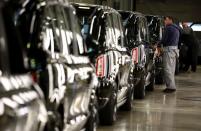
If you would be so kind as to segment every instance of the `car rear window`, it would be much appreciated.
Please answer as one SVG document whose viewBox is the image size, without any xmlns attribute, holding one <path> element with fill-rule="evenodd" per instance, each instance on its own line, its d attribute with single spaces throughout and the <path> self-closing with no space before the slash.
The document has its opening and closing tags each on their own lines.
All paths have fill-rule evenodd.
<svg viewBox="0 0 201 131">
<path fill-rule="evenodd" d="M 42 30 L 43 40 L 43 48 L 52 52 L 52 53 L 57 52 L 57 53 L 70 54 L 78 55 L 83 53 L 84 52 L 83 41 L 81 36 L 81 32 L 75 16 L 73 13 L 73 11 L 71 8 L 62 6 L 58 4 L 54 4 L 56 5 L 51 5 L 46 8 L 45 10 L 44 17 L 42 25 L 43 27 L 42 26 L 43 32 Z"/>
<path fill-rule="evenodd" d="M 104 21 L 100 19 L 98 15 L 99 15 L 99 13 L 95 7 L 89 7 L 84 9 L 79 7 L 75 6 L 76 7 L 76 11 L 78 16 L 81 29 L 81 33 L 86 43 L 87 48 L 87 52 L 89 53 L 93 52 L 97 52 L 100 44 L 101 46 L 102 44 L 102 38 L 101 33 L 104 27 L 101 25 L 103 25 L 102 21 Z"/>
<path fill-rule="evenodd" d="M 121 17 L 122 15 L 122 20 L 126 20 L 130 15 L 130 13 L 128 12 L 124 12 L 120 11 Z"/>
<path fill-rule="evenodd" d="M 0 76 L 4 73 L 6 73 L 6 75 L 9 71 L 8 56 L 6 41 L 6 37 L 4 28 L 4 24 L 2 12 L 2 4 L 0 1 Z"/>
<path fill-rule="evenodd" d="M 149 17 L 147 17 L 148 24 L 150 36 L 150 41 L 156 41 L 160 40 L 162 36 L 161 37 L 162 33 L 162 29 L 161 25 L 160 21 L 161 23 L 160 19 L 156 18 L 158 17 L 151 16 Z"/>
<path fill-rule="evenodd" d="M 15 12 L 13 7 L 12 7 L 10 3 L 6 4 L 2 7 L 2 15 L 4 24 L 3 28 L 4 26 L 5 31 L 6 37 L 5 36 L 7 48 L 8 57 L 7 61 L 8 59 L 10 67 L 9 69 L 11 74 L 21 74 L 26 72 L 26 70 L 25 68 L 27 64 L 26 61 L 26 55 L 23 49 L 22 40 L 19 34 L 19 32 L 18 28 L 15 27 L 15 24 L 13 20 Z M 5 58 L 4 57 L 4 62 L 7 63 Z"/>
<path fill-rule="evenodd" d="M 133 42 L 137 40 L 138 40 L 139 36 L 139 30 L 138 32 L 139 28 L 139 17 L 135 18 L 131 18 L 131 21 L 130 22 L 126 22 L 126 24 L 124 24 L 125 31 L 125 35 L 126 35 L 129 42 Z"/>
<path fill-rule="evenodd" d="M 74 5 L 76 9 L 76 13 L 78 17 L 79 25 L 80 23 L 81 33 L 85 40 L 86 40 L 87 36 L 89 32 L 90 27 L 90 23 L 89 18 L 90 16 L 93 12 L 94 8 L 82 6 L 76 5 Z"/>
<path fill-rule="evenodd" d="M 4 70 L 4 66 L 3 62 L 4 64 L 3 57 L 5 49 L 4 51 L 5 42 L 5 39 L 3 27 L 5 27 L 3 25 L 3 21 L 1 20 L 3 20 L 2 16 L 1 7 L 1 1 L 0 4 L 0 76 L 2 73 L 3 68 Z"/>
</svg>

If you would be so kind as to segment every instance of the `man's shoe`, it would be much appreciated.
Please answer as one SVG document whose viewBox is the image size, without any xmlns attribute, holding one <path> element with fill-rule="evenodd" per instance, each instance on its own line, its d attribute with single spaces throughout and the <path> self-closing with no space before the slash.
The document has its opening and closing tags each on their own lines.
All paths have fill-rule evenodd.
<svg viewBox="0 0 201 131">
<path fill-rule="evenodd" d="M 162 91 L 165 93 L 172 93 L 176 91 L 176 89 L 169 89 L 167 88 Z"/>
</svg>

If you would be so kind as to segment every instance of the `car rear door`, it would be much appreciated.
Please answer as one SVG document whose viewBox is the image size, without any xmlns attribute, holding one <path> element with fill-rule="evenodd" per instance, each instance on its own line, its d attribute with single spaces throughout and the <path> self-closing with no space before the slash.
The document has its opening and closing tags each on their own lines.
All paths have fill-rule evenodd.
<svg viewBox="0 0 201 131">
<path fill-rule="evenodd" d="M 83 39 L 81 35 L 81 30 L 79 27 L 78 20 L 74 12 L 76 11 L 71 7 L 63 7 L 64 9 L 65 14 L 63 14 L 64 20 L 69 20 L 69 31 L 71 38 L 70 42 L 66 42 L 67 46 L 67 47 L 70 52 L 68 53 L 63 52 L 63 57 L 65 57 L 67 66 L 66 65 L 65 69 L 67 76 L 67 100 L 68 102 L 66 110 L 70 111 L 69 112 L 69 121 L 74 120 L 77 122 L 76 118 L 82 116 L 88 117 L 85 115 L 89 113 L 89 108 L 91 101 L 92 95 L 95 95 L 95 89 L 98 83 L 97 78 L 94 71 L 94 67 L 91 63 L 88 57 L 83 54 L 86 54 L 86 46 L 83 41 Z"/>
<path fill-rule="evenodd" d="M 15 30 L 9 30 L 14 27 L 14 23 L 13 23 L 10 15 L 4 15 L 8 13 L 7 7 L 4 7 L 0 1 L 0 125 L 1 131 L 5 131 L 9 130 L 16 131 L 22 130 L 31 131 L 42 131 L 45 123 L 47 119 L 47 113 L 43 102 L 43 95 L 38 85 L 33 82 L 29 74 L 24 71 L 22 71 L 23 67 L 19 67 L 25 63 L 20 63 L 23 58 L 17 53 L 22 53 L 20 49 L 20 42 L 15 39 L 17 37 L 11 37 L 16 34 Z M 14 65 L 18 64 L 18 66 L 9 66 L 9 62 L 11 62 L 11 60 Z M 11 49 L 17 50 L 14 53 Z M 12 43 L 14 39 L 15 43 Z"/>
<path fill-rule="evenodd" d="M 130 70 L 131 65 L 131 61 L 130 52 L 127 50 L 126 45 L 127 44 L 124 37 L 123 28 L 122 26 L 120 14 L 116 13 L 113 13 L 112 16 L 113 27 L 114 31 L 115 39 L 116 48 L 119 54 L 119 58 L 118 61 L 119 65 L 118 82 L 118 86 L 119 90 L 118 99 L 121 99 L 126 96 L 127 95 L 125 95 L 129 87 L 129 83 L 128 82 Z"/>
</svg>

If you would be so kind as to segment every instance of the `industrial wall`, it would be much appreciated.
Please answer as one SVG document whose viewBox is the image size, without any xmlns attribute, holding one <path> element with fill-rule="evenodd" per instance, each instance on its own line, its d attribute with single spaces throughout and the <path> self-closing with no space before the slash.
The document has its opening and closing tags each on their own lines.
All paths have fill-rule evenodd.
<svg viewBox="0 0 201 131">
<path fill-rule="evenodd" d="M 181 21 L 187 21 L 200 22 L 201 20 L 201 0 L 138 0 L 136 1 L 137 5 L 136 6 L 138 11 L 139 11 L 146 14 L 151 14 L 166 15 L 170 15 L 174 17 L 179 19 Z"/>
<path fill-rule="evenodd" d="M 101 4 L 108 5 L 116 9 L 127 10 L 136 10 L 145 14 L 150 14 L 163 15 L 170 15 L 176 18 L 178 18 L 179 21 L 186 21 L 201 22 L 201 0 L 72 0 L 70 1 L 85 3 L 97 4 Z"/>
</svg>

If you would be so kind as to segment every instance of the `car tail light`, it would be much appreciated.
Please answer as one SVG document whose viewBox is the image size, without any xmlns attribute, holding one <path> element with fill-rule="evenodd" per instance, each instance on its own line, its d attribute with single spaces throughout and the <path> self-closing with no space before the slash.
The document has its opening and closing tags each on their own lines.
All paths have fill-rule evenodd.
<svg viewBox="0 0 201 131">
<path fill-rule="evenodd" d="M 135 64 L 138 63 L 138 48 L 134 48 L 133 50 L 132 48 L 132 59 Z"/>
<path fill-rule="evenodd" d="M 105 59 L 103 55 L 101 56 L 99 56 L 96 61 L 96 75 L 99 77 L 103 77 L 104 76 L 105 68 Z"/>
<path fill-rule="evenodd" d="M 35 72 L 31 72 L 31 75 L 34 82 L 37 82 L 37 73 Z"/>
</svg>

